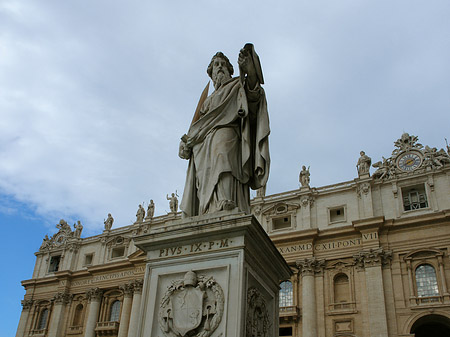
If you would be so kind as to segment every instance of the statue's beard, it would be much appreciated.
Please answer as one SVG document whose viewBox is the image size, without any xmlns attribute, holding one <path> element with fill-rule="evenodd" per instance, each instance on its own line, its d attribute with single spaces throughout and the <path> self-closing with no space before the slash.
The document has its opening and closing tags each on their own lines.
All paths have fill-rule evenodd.
<svg viewBox="0 0 450 337">
<path fill-rule="evenodd" d="M 224 72 L 220 71 L 214 76 L 213 80 L 214 88 L 217 90 L 229 77 L 226 76 Z"/>
</svg>

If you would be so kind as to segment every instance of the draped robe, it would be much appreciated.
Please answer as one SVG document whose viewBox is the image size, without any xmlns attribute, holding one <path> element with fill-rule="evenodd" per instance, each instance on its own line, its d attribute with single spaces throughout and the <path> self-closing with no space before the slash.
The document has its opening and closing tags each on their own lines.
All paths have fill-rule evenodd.
<svg viewBox="0 0 450 337">
<path fill-rule="evenodd" d="M 267 105 L 264 91 L 258 84 L 252 91 L 237 78 L 232 78 L 223 84 L 205 100 L 200 111 L 200 118 L 192 124 L 187 134 L 185 144 L 191 151 L 182 201 L 180 207 L 185 217 L 211 213 L 224 209 L 224 203 L 231 200 L 239 210 L 250 214 L 250 197 L 249 188 L 257 189 L 265 185 L 268 179 L 270 160 L 269 154 L 268 137 L 270 132 Z"/>
</svg>

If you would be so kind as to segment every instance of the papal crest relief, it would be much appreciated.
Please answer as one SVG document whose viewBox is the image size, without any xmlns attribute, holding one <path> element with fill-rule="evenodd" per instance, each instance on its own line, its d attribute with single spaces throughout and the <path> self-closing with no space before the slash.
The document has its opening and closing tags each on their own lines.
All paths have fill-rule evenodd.
<svg viewBox="0 0 450 337">
<path fill-rule="evenodd" d="M 224 297 L 223 290 L 213 277 L 208 277 L 201 275 L 197 276 L 196 272 L 190 271 L 185 274 L 184 279 L 173 281 L 161 300 L 159 312 L 159 324 L 166 337 L 207 337 L 211 335 L 218 326 L 222 318 L 224 307 Z"/>
</svg>

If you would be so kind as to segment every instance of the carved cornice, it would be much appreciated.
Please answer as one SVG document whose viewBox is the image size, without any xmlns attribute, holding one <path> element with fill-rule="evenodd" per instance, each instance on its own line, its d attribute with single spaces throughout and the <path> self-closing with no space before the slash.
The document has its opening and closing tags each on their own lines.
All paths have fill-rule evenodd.
<svg viewBox="0 0 450 337">
<path fill-rule="evenodd" d="M 98 288 L 92 288 L 86 292 L 86 297 L 87 297 L 89 302 L 95 300 L 100 301 L 103 295 L 103 291 Z"/>
<path fill-rule="evenodd" d="M 68 293 L 62 292 L 58 292 L 58 293 L 54 295 L 53 299 L 54 303 L 59 304 L 68 304 L 72 299 L 73 295 Z"/>
<path fill-rule="evenodd" d="M 29 310 L 32 306 L 34 302 L 33 300 L 29 299 L 27 300 L 23 300 L 22 299 L 21 304 L 23 308 L 23 310 Z"/>
<path fill-rule="evenodd" d="M 314 257 L 310 257 L 312 258 L 308 258 L 296 261 L 296 264 L 299 269 L 299 273 L 303 276 L 313 276 L 313 275 L 322 273 L 325 266 L 325 260 L 319 260 Z"/>
<path fill-rule="evenodd" d="M 388 265 L 392 259 L 392 251 L 385 250 L 382 248 L 378 248 L 359 252 L 353 256 L 355 262 L 358 267 L 362 268 L 378 266 Z"/>
</svg>

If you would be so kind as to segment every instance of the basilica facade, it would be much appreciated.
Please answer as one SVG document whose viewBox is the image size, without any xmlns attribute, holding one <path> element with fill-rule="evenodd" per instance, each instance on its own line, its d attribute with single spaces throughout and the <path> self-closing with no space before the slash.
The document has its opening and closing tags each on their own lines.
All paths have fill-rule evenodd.
<svg viewBox="0 0 450 337">
<path fill-rule="evenodd" d="M 386 156 L 376 163 L 362 151 L 357 162 L 357 176 L 354 180 L 316 188 L 310 186 L 309 168 L 303 167 L 299 177 L 300 189 L 267 196 L 262 188 L 251 202 L 252 212 L 292 270 L 291 279 L 280 280 L 279 313 L 279 336 L 316 337 L 356 336 L 363 337 L 450 336 L 450 258 L 450 157 L 447 150 L 421 145 L 417 137 L 405 133 L 395 142 L 393 149 L 386 149 Z M 151 209 L 138 211 L 136 224 L 123 227 L 113 226 L 112 215 L 107 218 L 103 233 L 90 237 L 81 238 L 82 224 L 78 223 L 74 230 L 62 219 L 57 226 L 59 231 L 51 237 L 45 237 L 37 255 L 32 279 L 21 281 L 26 291 L 22 304 L 23 308 L 16 336 L 88 337 L 101 336 L 138 337 L 139 314 L 145 304 L 141 299 L 146 267 L 146 255 L 134 244 L 134 238 L 164 227 L 170 228 L 180 218 L 175 198 L 167 215 L 154 217 Z M 169 255 L 178 253 L 167 250 L 160 253 Z M 227 242 L 218 242 L 224 250 Z"/>
</svg>

